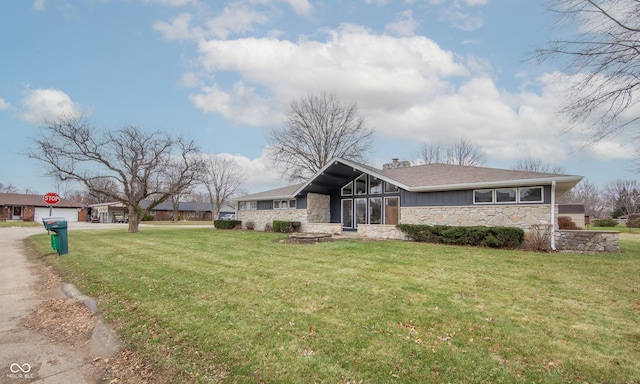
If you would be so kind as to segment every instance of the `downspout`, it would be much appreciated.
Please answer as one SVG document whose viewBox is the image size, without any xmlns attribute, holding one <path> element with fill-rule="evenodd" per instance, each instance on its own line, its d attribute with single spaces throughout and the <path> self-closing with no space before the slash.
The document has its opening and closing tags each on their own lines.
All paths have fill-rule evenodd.
<svg viewBox="0 0 640 384">
<path fill-rule="evenodd" d="M 556 184 L 556 180 L 552 180 L 551 189 L 551 249 L 556 252 L 556 236 L 555 238 L 556 233 L 555 226 L 556 228 L 555 206 L 555 196 Z"/>
</svg>

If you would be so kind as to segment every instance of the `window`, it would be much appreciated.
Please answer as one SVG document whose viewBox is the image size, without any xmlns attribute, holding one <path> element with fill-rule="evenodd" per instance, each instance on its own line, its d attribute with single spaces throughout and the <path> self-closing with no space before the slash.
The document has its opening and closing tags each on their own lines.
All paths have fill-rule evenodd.
<svg viewBox="0 0 640 384">
<path fill-rule="evenodd" d="M 257 208 L 257 201 L 240 201 L 239 204 L 238 209 L 241 210 L 256 210 Z"/>
<path fill-rule="evenodd" d="M 473 200 L 474 204 L 489 204 L 493 203 L 493 190 L 491 189 L 486 189 L 484 190 L 474 190 L 473 193 Z"/>
<path fill-rule="evenodd" d="M 351 196 L 353 193 L 353 181 L 351 181 L 342 188 L 341 193 L 342 196 Z"/>
<path fill-rule="evenodd" d="M 396 185 L 386 182 L 385 183 L 385 193 L 394 193 L 399 191 L 399 189 Z"/>
<path fill-rule="evenodd" d="M 355 194 L 358 195 L 362 195 L 366 194 L 367 190 L 366 185 L 367 176 L 366 174 L 362 174 L 357 178 L 355 180 Z"/>
<path fill-rule="evenodd" d="M 369 198 L 369 224 L 382 224 L 382 197 Z"/>
<path fill-rule="evenodd" d="M 516 203 L 516 201 L 517 193 L 515 188 L 510 188 L 506 189 L 497 189 L 495 193 L 496 203 Z"/>
<path fill-rule="evenodd" d="M 295 209 L 296 207 L 296 200 L 294 199 L 292 200 L 274 200 L 273 203 L 273 209 Z"/>
<path fill-rule="evenodd" d="M 375 177 L 371 176 L 369 179 L 369 194 L 381 194 L 382 192 L 382 187 L 383 181 Z"/>
<path fill-rule="evenodd" d="M 526 188 L 519 188 L 519 194 L 520 202 L 527 202 L 525 203 L 534 202 L 539 202 L 537 203 L 543 202 L 543 187 L 528 187 Z"/>
<path fill-rule="evenodd" d="M 358 224 L 366 224 L 367 222 L 367 211 L 366 213 L 367 205 L 367 199 L 365 198 L 358 198 L 360 199 L 356 199 L 355 204 L 356 228 Z"/>
</svg>

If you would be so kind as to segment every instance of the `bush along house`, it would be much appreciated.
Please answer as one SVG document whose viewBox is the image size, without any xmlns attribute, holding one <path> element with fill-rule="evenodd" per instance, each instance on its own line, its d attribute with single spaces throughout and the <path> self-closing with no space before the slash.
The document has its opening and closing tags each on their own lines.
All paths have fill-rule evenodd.
<svg viewBox="0 0 640 384">
<path fill-rule="evenodd" d="M 550 248 L 555 249 L 557 235 L 557 199 L 581 181 L 581 176 L 519 171 L 469 166 L 438 164 L 411 166 L 409 162 L 396 159 L 379 169 L 336 157 L 306 182 L 237 198 L 237 219 L 245 224 L 251 222 L 256 230 L 264 230 L 275 220 L 300 221 L 302 233 L 331 233 L 356 232 L 359 237 L 387 239 L 406 239 L 405 234 L 396 228 L 396 224 L 417 224 L 459 226 L 498 226 L 522 228 L 526 234 L 541 224 L 550 227 Z"/>
</svg>

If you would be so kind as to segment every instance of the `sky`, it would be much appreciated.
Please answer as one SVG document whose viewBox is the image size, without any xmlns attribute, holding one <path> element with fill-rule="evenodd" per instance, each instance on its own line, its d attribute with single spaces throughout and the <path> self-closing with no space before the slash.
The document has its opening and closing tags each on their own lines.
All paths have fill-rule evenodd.
<svg viewBox="0 0 640 384">
<path fill-rule="evenodd" d="M 585 149 L 586 132 L 568 130 L 556 112 L 563 101 L 560 87 L 571 78 L 561 73 L 560 64 L 527 60 L 533 50 L 570 31 L 570 27 L 554 27 L 554 18 L 541 1 L 527 0 L 243 0 L 226 2 L 199 0 L 25 0 L 0 2 L 0 131 L 4 140 L 0 156 L 0 183 L 42 194 L 66 188 L 45 175 L 44 165 L 25 156 L 42 126 L 62 114 L 86 116 L 97 128 L 108 130 L 132 124 L 149 131 L 157 130 L 195 140 L 203 153 L 234 157 L 248 178 L 243 189 L 251 193 L 288 184 L 268 161 L 268 132 L 283 125 L 289 103 L 311 93 L 330 92 L 347 101 L 355 102 L 368 126 L 375 130 L 374 146 L 366 164 L 378 167 L 394 158 L 415 161 L 421 143 L 449 143 L 464 137 L 485 152 L 488 167 L 510 168 L 523 158 L 538 159 L 602 186 L 611 181 L 638 177 L 628 170 L 639 146 L 622 133 Z"/>
</svg>

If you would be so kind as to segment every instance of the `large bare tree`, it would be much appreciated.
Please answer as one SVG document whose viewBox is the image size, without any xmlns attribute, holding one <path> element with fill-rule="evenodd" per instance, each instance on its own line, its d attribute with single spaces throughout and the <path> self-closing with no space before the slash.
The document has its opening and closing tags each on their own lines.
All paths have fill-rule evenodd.
<svg viewBox="0 0 640 384">
<path fill-rule="evenodd" d="M 339 99 L 334 93 L 311 94 L 291 102 L 287 115 L 285 127 L 275 129 L 270 133 L 269 140 L 272 147 L 270 155 L 273 164 L 280 169 L 289 180 L 306 180 L 327 164 L 332 158 L 337 157 L 360 162 L 364 162 L 371 149 L 374 131 L 368 128 L 362 116 L 356 103 Z"/>
<path fill-rule="evenodd" d="M 215 155 L 202 155 L 203 170 L 200 176 L 201 183 L 205 186 L 212 207 L 213 215 L 212 220 L 217 220 L 221 207 L 230 204 L 232 198 L 240 193 L 242 184 L 246 181 L 246 176 L 234 159 L 224 154 L 219 154 Z"/>
<path fill-rule="evenodd" d="M 609 182 L 604 189 L 604 193 L 608 203 L 613 212 L 614 217 L 635 213 L 640 213 L 640 184 L 637 180 L 631 179 L 619 179 Z"/>
<path fill-rule="evenodd" d="M 479 147 L 464 138 L 458 140 L 449 144 L 443 144 L 439 142 L 433 143 L 422 143 L 418 155 L 420 160 L 427 164 L 435 163 L 474 166 L 482 166 L 485 162 L 485 156 Z"/>
<path fill-rule="evenodd" d="M 566 98 L 567 102 L 560 111 L 576 126 L 586 126 L 591 132 L 591 144 L 631 126 L 637 129 L 640 118 L 637 107 L 640 100 L 640 0 L 551 0 L 551 7 L 556 13 L 561 24 L 575 26 L 577 32 L 574 36 L 552 41 L 547 46 L 536 51 L 536 57 L 541 60 L 558 59 L 563 66 L 566 74 L 573 75 L 574 83 L 568 88 Z"/>
<path fill-rule="evenodd" d="M 135 126 L 126 126 L 116 130 L 102 131 L 95 128 L 83 117 L 61 117 L 60 119 L 46 124 L 34 140 L 36 145 L 28 154 L 32 158 L 42 161 L 50 175 L 64 181 L 75 181 L 85 186 L 89 192 L 120 202 L 127 207 L 129 214 L 129 232 L 138 232 L 139 223 L 146 214 L 176 193 L 194 184 L 199 171 L 199 163 L 196 156 L 198 150 L 194 143 L 179 137 L 175 138 L 159 132 L 147 132 Z M 179 179 L 170 180 L 168 172 L 175 165 L 179 165 Z M 146 200 L 150 203 L 144 209 L 141 205 L 142 200 Z M 112 188 L 114 183 L 118 189 Z"/>
<path fill-rule="evenodd" d="M 559 201 L 560 204 L 583 204 L 585 209 L 585 213 L 596 218 L 601 218 L 608 207 L 607 202 L 603 195 L 603 193 L 597 186 L 586 179 L 584 179 L 575 187 L 562 196 Z"/>
</svg>

